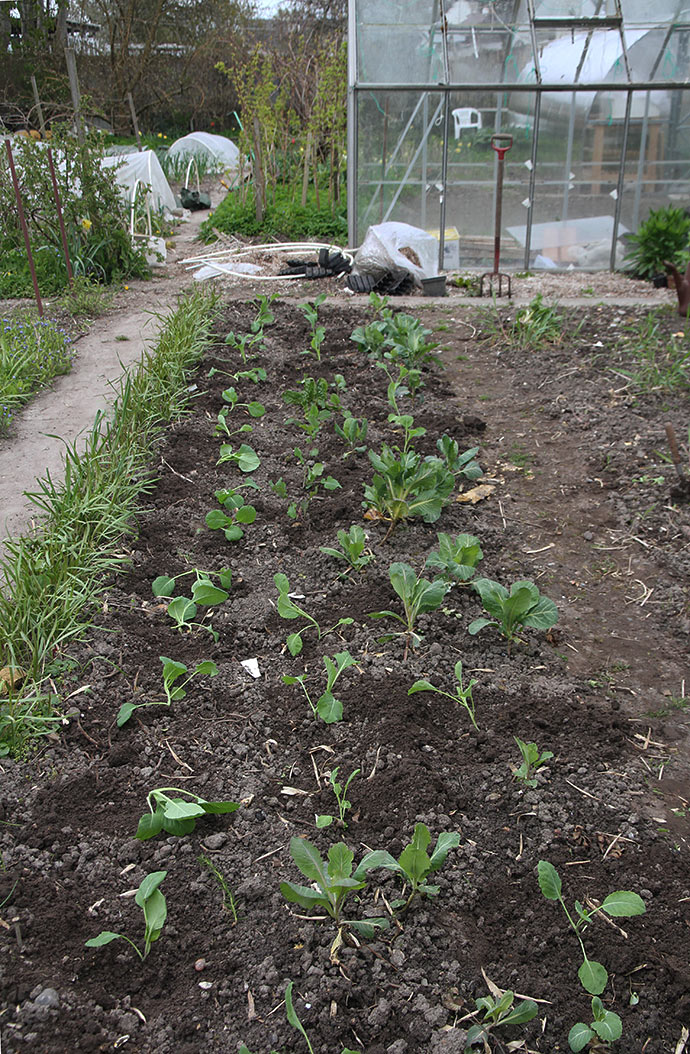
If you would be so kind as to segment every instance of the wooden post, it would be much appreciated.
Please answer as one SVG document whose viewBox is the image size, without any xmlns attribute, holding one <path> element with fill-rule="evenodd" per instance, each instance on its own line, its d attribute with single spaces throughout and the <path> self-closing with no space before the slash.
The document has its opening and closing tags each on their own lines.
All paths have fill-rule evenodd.
<svg viewBox="0 0 690 1054">
<path fill-rule="evenodd" d="M 308 132 L 304 155 L 302 190 L 302 196 L 301 201 L 302 207 L 306 206 L 307 201 L 309 178 L 309 159 L 311 154 L 312 138 L 311 132 Z"/>
<path fill-rule="evenodd" d="M 138 123 L 131 91 L 127 91 L 127 98 L 130 110 L 131 118 L 139 152 L 143 151 Z"/>
<path fill-rule="evenodd" d="M 84 138 L 84 130 L 81 112 L 81 100 L 75 54 L 73 48 L 65 47 L 65 55 L 73 107 L 75 112 L 75 119 L 77 135 L 79 142 L 83 142 Z"/>
<path fill-rule="evenodd" d="M 258 118 L 255 116 L 253 121 L 254 141 L 254 150 L 255 154 L 254 163 L 255 167 L 254 174 L 256 213 L 257 222 L 262 223 L 264 218 L 265 198 L 265 192 L 264 175 L 262 159 L 260 126 Z"/>
<path fill-rule="evenodd" d="M 39 95 L 35 76 L 32 73 L 31 77 L 31 81 L 34 98 L 38 116 L 40 129 L 42 137 L 45 139 L 46 130 L 42 108 Z"/>
<path fill-rule="evenodd" d="M 5 142 L 14 191 L 17 204 L 18 214 L 24 238 L 25 245 L 34 291 L 39 316 L 43 318 L 43 307 L 37 280 L 33 258 L 31 250 L 28 228 L 26 222 L 19 185 L 16 173 L 10 141 L 7 137 Z"/>
<path fill-rule="evenodd" d="M 47 148 L 47 153 L 55 203 L 59 222 L 63 251 L 70 288 L 74 288 L 74 281 L 70 257 L 59 192 L 53 159 L 51 146 Z"/>
</svg>

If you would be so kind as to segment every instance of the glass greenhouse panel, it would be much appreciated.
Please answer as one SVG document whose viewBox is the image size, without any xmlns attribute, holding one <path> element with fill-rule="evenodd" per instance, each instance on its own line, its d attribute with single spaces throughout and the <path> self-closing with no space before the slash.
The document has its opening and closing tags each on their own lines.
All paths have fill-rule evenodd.
<svg viewBox="0 0 690 1054">
<path fill-rule="evenodd" d="M 429 92 L 362 92 L 358 100 L 357 199 L 358 203 L 357 242 L 361 241 L 368 226 L 391 220 L 406 222 L 424 229 L 428 226 L 438 229 L 443 148 L 444 96 Z"/>
<path fill-rule="evenodd" d="M 378 0 L 357 0 L 357 38 L 358 80 L 364 83 L 436 83 L 444 77 L 440 0 L 387 0 L 383 3 Z"/>
</svg>

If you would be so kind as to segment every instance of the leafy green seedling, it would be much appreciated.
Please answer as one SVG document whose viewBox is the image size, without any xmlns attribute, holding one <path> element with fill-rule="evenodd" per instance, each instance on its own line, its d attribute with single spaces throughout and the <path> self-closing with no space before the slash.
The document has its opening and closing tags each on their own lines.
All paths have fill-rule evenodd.
<svg viewBox="0 0 690 1054">
<path fill-rule="evenodd" d="M 389 924 L 387 918 L 369 918 L 362 920 L 344 918 L 343 913 L 348 898 L 366 886 L 365 873 L 361 864 L 353 874 L 354 854 L 343 842 L 330 847 L 327 864 L 322 858 L 317 848 L 306 839 L 292 837 L 290 843 L 290 853 L 295 863 L 304 876 L 315 885 L 317 889 L 290 882 L 281 882 L 280 890 L 285 899 L 306 909 L 322 908 L 334 920 L 338 931 L 331 948 L 331 958 L 334 959 L 343 941 L 345 931 L 352 930 L 367 938 L 375 937 L 377 930 L 387 928 Z"/>
<path fill-rule="evenodd" d="M 319 487 L 329 491 L 341 489 L 341 484 L 333 477 L 329 475 L 324 475 L 325 469 L 324 464 L 307 457 L 300 448 L 296 447 L 293 451 L 294 455 L 303 469 L 303 487 L 307 492 L 309 501 L 314 497 Z M 313 448 L 310 452 L 315 458 L 318 454 L 318 448 Z"/>
<path fill-rule="evenodd" d="M 195 627 L 208 630 L 217 642 L 219 634 L 210 627 L 198 622 L 192 622 L 199 606 L 214 607 L 228 599 L 232 578 L 231 570 L 225 569 L 217 574 L 221 586 L 216 586 L 211 580 L 209 572 L 203 572 L 194 568 L 193 572 L 186 572 L 175 577 L 163 575 L 157 577 L 152 584 L 153 595 L 161 598 L 172 597 L 177 580 L 191 573 L 197 576 L 192 586 L 192 599 L 183 596 L 173 597 L 167 605 L 167 614 L 173 621 L 177 630 L 190 632 Z"/>
<path fill-rule="evenodd" d="M 218 672 L 216 664 L 211 660 L 202 661 L 190 672 L 185 664 L 170 659 L 164 656 L 160 656 L 160 660 L 163 664 L 163 686 L 167 701 L 154 701 L 137 704 L 129 702 L 121 705 L 117 718 L 117 726 L 122 727 L 137 709 L 152 706 L 170 706 L 172 702 L 185 698 L 187 694 L 185 688 L 194 677 L 201 675 L 216 676 Z M 179 684 L 175 683 L 185 674 L 189 675 Z"/>
<path fill-rule="evenodd" d="M 227 423 L 227 419 L 229 411 L 229 407 L 224 407 L 219 412 L 217 416 L 217 422 L 214 431 L 214 435 L 221 435 L 229 439 L 237 435 L 242 434 L 249 433 L 253 431 L 252 425 L 246 423 L 239 426 L 238 428 L 231 430 Z"/>
<path fill-rule="evenodd" d="M 159 937 L 167 917 L 167 907 L 165 898 L 159 887 L 167 875 L 167 871 L 158 871 L 150 874 L 145 877 L 138 888 L 135 898 L 135 902 L 143 911 L 145 924 L 144 943 L 143 951 L 126 935 L 110 931 L 103 931 L 95 937 L 85 942 L 86 947 L 102 947 L 117 939 L 123 939 L 129 943 L 142 961 L 148 956 L 151 946 Z"/>
<path fill-rule="evenodd" d="M 425 568 L 438 568 L 442 572 L 441 577 L 450 585 L 466 582 L 473 576 L 477 563 L 484 557 L 479 540 L 476 536 L 469 534 L 459 534 L 453 539 L 447 534 L 440 532 L 437 535 L 440 549 L 432 551 L 425 564 Z"/>
<path fill-rule="evenodd" d="M 223 489 L 215 491 L 215 498 L 223 508 L 211 510 L 205 517 L 206 524 L 212 530 L 222 530 L 227 540 L 234 541 L 241 539 L 244 535 L 243 526 L 253 523 L 256 518 L 256 508 L 250 504 L 245 504 L 244 497 L 235 489 Z"/>
<path fill-rule="evenodd" d="M 392 906 L 406 911 L 415 897 L 419 895 L 435 896 L 439 891 L 439 887 L 426 881 L 429 876 L 440 869 L 445 861 L 449 850 L 460 845 L 460 834 L 456 832 L 444 832 L 439 835 L 431 856 L 426 852 L 431 840 L 430 830 L 422 823 L 416 823 L 411 843 L 405 847 L 397 860 L 385 850 L 375 850 L 365 855 L 355 873 L 355 877 L 377 868 L 384 868 L 401 875 L 406 885 L 411 888 L 406 900 L 393 901 Z"/>
<path fill-rule="evenodd" d="M 197 859 L 200 864 L 207 870 L 217 883 L 222 893 L 223 909 L 227 911 L 232 915 L 234 924 L 238 924 L 239 918 L 235 897 L 225 876 L 222 872 L 211 859 L 202 854 Z"/>
<path fill-rule="evenodd" d="M 332 627 L 322 630 L 315 618 L 303 609 L 296 605 L 289 592 L 290 588 L 287 576 L 282 573 L 276 573 L 273 579 L 279 594 L 277 605 L 278 614 L 285 619 L 292 620 L 303 618 L 307 620 L 308 625 L 295 633 L 288 635 L 286 642 L 290 654 L 294 657 L 300 654 L 303 646 L 302 635 L 307 629 L 312 628 L 316 631 L 318 640 L 341 626 L 350 625 L 354 621 L 350 618 L 342 618 Z"/>
<path fill-rule="evenodd" d="M 362 771 L 358 768 L 352 772 L 343 785 L 337 781 L 339 767 L 335 767 L 331 772 L 329 776 L 329 783 L 334 793 L 338 808 L 337 824 L 342 828 L 346 828 L 348 825 L 344 818 L 347 811 L 352 807 L 351 802 L 346 797 L 348 788 L 353 779 Z M 324 828 L 330 826 L 337 817 L 327 814 L 316 814 L 316 824 L 317 828 Z"/>
<path fill-rule="evenodd" d="M 170 835 L 181 836 L 191 833 L 195 828 L 196 820 L 205 815 L 216 815 L 234 812 L 240 807 L 238 803 L 223 801 L 210 802 L 188 790 L 174 787 L 164 787 L 151 790 L 147 796 L 147 805 L 150 811 L 140 818 L 135 837 L 140 840 L 147 840 L 164 831 Z M 171 792 L 186 797 L 170 797 Z"/>
<path fill-rule="evenodd" d="M 263 331 L 266 326 L 272 325 L 275 321 L 275 317 L 270 307 L 280 294 L 272 293 L 267 296 L 261 294 L 256 297 L 258 305 L 258 312 L 250 327 L 252 333 L 263 335 Z"/>
<path fill-rule="evenodd" d="M 505 1026 L 523 1024 L 533 1019 L 538 1013 L 538 1006 L 533 1000 L 525 999 L 514 1005 L 514 993 L 507 989 L 499 999 L 494 999 L 491 995 L 475 999 L 476 1012 L 483 1012 L 483 1019 L 480 1024 L 475 1024 L 468 1029 L 465 1051 L 470 1052 L 472 1048 L 481 1044 L 488 1050 L 488 1039 L 494 1028 Z"/>
<path fill-rule="evenodd" d="M 539 629 L 548 629 L 558 622 L 558 610 L 553 601 L 541 595 L 537 586 L 532 581 L 518 581 L 512 585 L 509 594 L 505 587 L 494 581 L 480 578 L 473 581 L 472 586 L 480 596 L 484 607 L 491 617 L 475 619 L 468 627 L 468 632 L 473 636 L 488 626 L 497 628 L 510 642 L 518 640 L 517 631 L 519 627 L 529 627 Z"/>
<path fill-rule="evenodd" d="M 283 675 L 282 681 L 287 685 L 299 684 L 303 691 L 315 718 L 320 717 L 326 724 L 341 722 L 343 715 L 342 703 L 333 694 L 333 688 L 337 679 L 345 669 L 357 665 L 355 661 L 347 650 L 334 655 L 332 659 L 328 656 L 324 656 L 323 660 L 327 670 L 327 683 L 324 691 L 315 704 L 306 687 L 306 674 L 297 676 Z"/>
<path fill-rule="evenodd" d="M 368 427 L 368 422 L 366 418 L 357 419 L 349 411 L 345 411 L 342 426 L 334 421 L 334 429 L 336 433 L 344 442 L 348 449 L 342 457 L 346 458 L 354 453 L 363 453 L 366 449 L 366 442 Z"/>
<path fill-rule="evenodd" d="M 388 538 L 397 525 L 405 520 L 418 517 L 427 523 L 435 522 L 439 517 L 454 488 L 454 477 L 441 459 L 433 456 L 424 457 L 412 450 L 398 453 L 384 443 L 380 455 L 369 449 L 368 456 L 375 471 L 371 485 L 364 486 L 365 504 L 376 513 L 376 517 L 390 523 L 384 542 Z"/>
<path fill-rule="evenodd" d="M 222 397 L 225 402 L 229 404 L 228 408 L 230 411 L 236 408 L 245 409 L 250 417 L 255 418 L 260 418 L 265 414 L 266 410 L 264 405 L 257 401 L 251 401 L 247 403 L 240 403 L 238 393 L 234 387 L 230 387 L 222 392 Z"/>
<path fill-rule="evenodd" d="M 304 315 L 311 328 L 311 335 L 310 348 L 304 353 L 309 354 L 310 350 L 315 356 L 318 362 L 321 360 L 321 347 L 325 338 L 325 328 L 318 325 L 318 309 L 328 297 L 323 293 L 317 296 L 313 303 L 308 303 L 301 306 Z"/>
<path fill-rule="evenodd" d="M 575 1052 L 581 1051 L 589 1042 L 597 1037 L 608 1045 L 618 1040 L 622 1034 L 622 1021 L 617 1013 L 606 1010 L 600 998 L 595 995 L 592 1000 L 592 1014 L 594 1019 L 589 1026 L 581 1022 L 576 1023 L 569 1031 L 568 1040 L 570 1049 Z"/>
<path fill-rule="evenodd" d="M 554 866 L 546 860 L 540 860 L 537 867 L 539 885 L 543 896 L 547 899 L 559 902 L 579 941 L 583 957 L 583 962 L 578 971 L 579 980 L 586 991 L 592 995 L 600 995 L 605 989 L 608 979 L 608 973 L 602 964 L 588 959 L 581 936 L 593 917 L 599 912 L 612 917 L 629 917 L 644 914 L 646 910 L 644 902 L 638 894 L 628 891 L 617 891 L 608 895 L 599 907 L 587 910 L 579 901 L 575 901 L 576 922 L 572 917 L 565 904 L 562 894 L 562 886 L 560 877 Z"/>
<path fill-rule="evenodd" d="M 454 477 L 469 481 L 473 481 L 483 476 L 483 471 L 475 459 L 480 447 L 474 447 L 460 453 L 457 441 L 445 434 L 437 441 L 436 447 Z"/>
<path fill-rule="evenodd" d="M 445 696 L 455 702 L 460 704 L 466 709 L 475 728 L 478 729 L 476 718 L 476 706 L 473 699 L 473 687 L 478 683 L 476 679 L 471 678 L 469 685 L 464 688 L 462 677 L 462 663 L 459 659 L 454 668 L 455 677 L 457 682 L 454 695 L 438 688 L 425 679 L 417 680 L 408 691 L 408 695 L 423 691 L 431 691 Z"/>
<path fill-rule="evenodd" d="M 363 529 L 357 525 L 352 525 L 348 532 L 342 529 L 337 532 L 337 537 L 342 549 L 338 549 L 326 547 L 321 547 L 320 551 L 325 554 L 348 563 L 350 568 L 356 571 L 362 571 L 374 558 L 373 553 L 366 548 L 367 538 Z"/>
<path fill-rule="evenodd" d="M 401 430 L 403 434 L 403 440 L 402 451 L 407 452 L 410 448 L 412 444 L 412 440 L 423 437 L 426 433 L 426 429 L 422 427 L 415 427 L 413 415 L 405 414 L 390 413 L 387 418 L 388 422 Z"/>
<path fill-rule="evenodd" d="M 220 465 L 230 462 L 236 465 L 239 470 L 245 473 L 249 473 L 254 471 L 260 466 L 260 458 L 252 448 L 246 444 L 241 444 L 237 451 L 229 444 L 221 444 L 220 451 L 220 455 L 215 465 Z"/>
<path fill-rule="evenodd" d="M 414 649 L 423 638 L 413 630 L 419 615 L 437 610 L 440 606 L 449 588 L 441 579 L 436 579 L 432 582 L 422 578 L 418 578 L 413 569 L 406 563 L 395 562 L 389 568 L 389 578 L 394 590 L 403 602 L 404 617 L 391 610 L 386 610 L 370 613 L 369 617 L 377 619 L 389 617 L 397 620 L 405 627 L 402 633 L 393 633 L 382 636 L 379 640 L 383 642 L 393 639 L 398 636 L 404 635 L 406 639 L 405 659 L 410 643 Z"/>
<path fill-rule="evenodd" d="M 515 741 L 518 746 L 523 760 L 521 764 L 514 772 L 514 777 L 528 787 L 537 787 L 537 780 L 532 778 L 546 762 L 554 756 L 552 752 L 548 751 L 540 752 L 535 742 L 524 743 L 519 737 L 514 736 Z"/>
<path fill-rule="evenodd" d="M 381 358 L 385 350 L 387 325 L 384 321 L 376 320 L 366 325 L 355 328 L 350 337 L 360 351 L 374 358 Z"/>
<path fill-rule="evenodd" d="M 238 335 L 233 332 L 229 332 L 225 339 L 225 343 L 239 352 L 243 362 L 246 363 L 254 346 L 262 341 L 263 337 L 263 333 L 261 332 Z"/>
</svg>

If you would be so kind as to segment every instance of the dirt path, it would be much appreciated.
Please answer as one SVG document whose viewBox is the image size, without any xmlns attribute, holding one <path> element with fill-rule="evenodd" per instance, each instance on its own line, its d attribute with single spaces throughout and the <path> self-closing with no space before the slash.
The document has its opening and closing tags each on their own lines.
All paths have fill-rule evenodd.
<svg viewBox="0 0 690 1054">
<path fill-rule="evenodd" d="M 157 270 L 150 281 L 133 281 L 117 294 L 112 306 L 104 316 L 94 321 L 88 331 L 75 342 L 76 357 L 70 374 L 55 379 L 53 386 L 33 400 L 15 420 L 10 436 L 0 439 L 0 492 L 3 496 L 0 517 L 0 536 L 15 536 L 30 528 L 35 509 L 24 493 L 33 488 L 35 480 L 49 473 L 55 481 L 62 475 L 64 445 L 73 443 L 91 427 L 97 413 L 111 405 L 114 385 L 127 367 L 139 361 L 145 349 L 156 337 L 163 317 L 174 304 L 181 290 L 194 284 L 191 275 L 179 262 L 193 252 L 195 240 L 206 213 L 200 212 L 179 227 L 165 267 Z"/>
</svg>

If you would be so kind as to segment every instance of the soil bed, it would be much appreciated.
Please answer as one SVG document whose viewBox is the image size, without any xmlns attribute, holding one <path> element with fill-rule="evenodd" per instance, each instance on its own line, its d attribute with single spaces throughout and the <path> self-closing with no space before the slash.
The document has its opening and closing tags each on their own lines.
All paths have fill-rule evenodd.
<svg viewBox="0 0 690 1054">
<path fill-rule="evenodd" d="M 426 371 L 423 396 L 410 411 L 428 433 L 415 446 L 428 454 L 444 432 L 464 449 L 476 445 L 491 495 L 475 504 L 452 500 L 433 526 L 414 520 L 383 541 L 387 526 L 362 518 L 363 486 L 373 475 L 366 452 L 347 456 L 330 420 L 312 442 L 287 418 L 301 414 L 280 398 L 306 375 L 345 378 L 342 406 L 369 421 L 368 447 L 398 441 L 387 421 L 386 378 L 349 341 L 364 309 L 325 303 L 323 363 L 300 353 L 310 338 L 299 306 L 279 301 L 263 355 L 247 365 L 266 368 L 266 383 L 237 382 L 241 401 L 261 400 L 268 410 L 243 437 L 261 457 L 250 499 L 259 513 L 238 543 L 205 526 L 215 490 L 247 481 L 233 465 L 216 465 L 221 440 L 213 431 L 230 374 L 245 367 L 223 342 L 205 357 L 190 413 L 168 431 L 127 571 L 111 583 L 88 641 L 52 671 L 64 695 L 86 685 L 62 734 L 28 761 L 2 761 L 2 947 L 4 1051 L 133 1051 L 178 1054 L 306 1049 L 281 1005 L 287 981 L 295 981 L 295 1006 L 316 1053 L 338 1054 L 344 1046 L 372 1054 L 452 1053 L 464 1050 L 463 1016 L 487 990 L 482 971 L 496 984 L 543 1002 L 537 1019 L 504 1035 L 540 1052 L 566 1051 L 568 1030 L 577 1020 L 591 1021 L 590 1000 L 577 981 L 579 946 L 559 906 L 538 892 L 536 862 L 548 858 L 561 873 L 567 905 L 625 888 L 642 894 L 647 913 L 614 926 L 595 920 L 584 935 L 587 952 L 610 971 L 603 1002 L 624 1019 L 619 1051 L 671 1052 L 690 1019 L 687 716 L 682 685 L 687 674 L 689 505 L 672 501 L 673 469 L 663 458 L 665 421 L 682 437 L 688 422 L 687 395 L 637 395 L 619 374 L 615 338 L 642 310 L 596 306 L 565 316 L 563 340 L 529 352 L 491 336 L 475 308 L 424 303 L 417 311 L 443 342 L 445 370 Z M 438 897 L 415 902 L 400 924 L 330 960 L 334 927 L 285 902 L 278 883 L 304 881 L 289 855 L 290 837 L 307 836 L 324 853 L 342 836 L 359 861 L 368 848 L 399 854 L 421 820 L 432 832 L 459 831 L 460 843 L 437 874 Z M 418 620 L 423 642 L 404 659 L 405 642 L 378 643 L 393 620 L 373 621 L 368 613 L 400 606 L 387 577 L 393 560 L 406 560 L 421 574 L 438 532 L 477 534 L 485 553 L 477 573 L 504 583 L 530 578 L 559 606 L 559 624 L 547 634 L 529 630 L 511 649 L 492 629 L 470 637 L 466 628 L 482 611 L 474 590 L 454 587 L 439 611 Z M 208 613 L 218 641 L 204 629 L 180 634 L 151 590 L 154 578 L 197 569 L 233 572 L 230 599 Z M 190 836 L 133 838 L 150 789 L 170 785 L 243 805 L 233 816 L 206 817 Z M 143 965 L 123 941 L 91 951 L 83 943 L 104 929 L 142 938 L 141 913 L 127 894 L 154 870 L 167 870 L 168 923 Z M 347 648 L 358 663 L 337 681 L 345 720 L 332 726 L 313 719 L 301 691 L 281 677 L 306 673 L 322 686 L 324 657 Z M 220 667 L 216 679 L 198 678 L 171 708 L 143 708 L 120 730 L 114 720 L 122 703 L 163 700 L 160 655 L 193 665 L 210 658 Z M 354 623 L 325 637 L 305 632 L 303 654 L 291 658 L 284 640 L 298 625 L 278 617 L 273 574 L 283 572 L 323 628 L 349 616 Z M 268 482 L 284 479 L 290 497 L 299 498 L 303 471 L 291 452 L 312 448 L 342 488 L 323 492 L 295 522 Z M 376 560 L 362 573 L 337 577 L 343 567 L 319 551 L 353 523 L 365 525 Z M 463 709 L 439 694 L 406 692 L 422 676 L 452 692 L 457 659 L 475 686 L 478 732 Z M 362 769 L 349 787 L 349 828 L 316 830 L 315 814 L 335 811 L 326 775 L 337 764 L 341 776 Z M 514 735 L 554 754 L 530 790 L 513 778 L 519 757 Z M 400 881 L 375 870 L 356 915 L 377 914 L 399 893 Z M 232 302 L 220 330 L 247 333 L 256 308 Z M 234 894 L 238 920 L 224 906 L 222 889 L 199 857 L 210 859 Z M 240 663 L 257 657 L 262 677 L 254 681 Z M 227 419 L 231 428 L 250 421 L 237 407 Z M 679 325 L 671 313 L 659 322 L 669 336 Z"/>
</svg>

